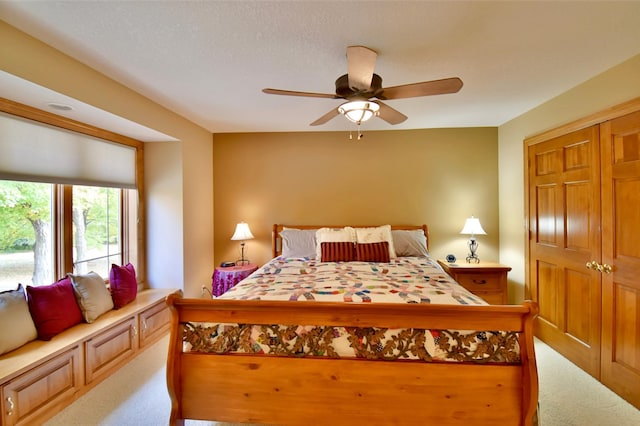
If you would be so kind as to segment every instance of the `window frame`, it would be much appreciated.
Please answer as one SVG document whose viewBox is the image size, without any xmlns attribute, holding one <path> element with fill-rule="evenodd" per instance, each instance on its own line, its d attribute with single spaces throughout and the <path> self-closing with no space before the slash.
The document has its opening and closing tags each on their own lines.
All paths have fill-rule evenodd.
<svg viewBox="0 0 640 426">
<path fill-rule="evenodd" d="M 137 201 L 130 195 L 136 192 L 132 190 L 121 189 L 121 209 L 120 213 L 121 227 L 120 234 L 123 265 L 129 262 L 135 264 L 138 283 L 144 282 L 146 278 L 146 247 L 144 195 L 144 172 L 143 168 L 144 158 L 144 142 L 103 129 L 98 128 L 78 121 L 6 99 L 0 97 L 0 111 L 20 117 L 32 120 L 102 139 L 111 142 L 135 148 L 135 168 L 137 192 Z M 53 220 L 54 279 L 58 279 L 67 273 L 73 271 L 73 262 L 72 249 L 73 245 L 72 232 L 72 191 L 73 185 L 63 184 L 54 184 L 52 222 Z M 134 203 L 137 207 L 137 216 L 132 218 L 130 206 Z"/>
</svg>

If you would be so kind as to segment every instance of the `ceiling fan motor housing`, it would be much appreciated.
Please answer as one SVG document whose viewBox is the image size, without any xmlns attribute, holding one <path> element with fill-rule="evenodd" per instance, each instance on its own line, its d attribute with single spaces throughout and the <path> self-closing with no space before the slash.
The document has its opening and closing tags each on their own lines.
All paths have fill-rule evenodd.
<svg viewBox="0 0 640 426">
<path fill-rule="evenodd" d="M 369 90 L 365 91 L 358 91 L 349 87 L 349 78 L 347 73 L 339 77 L 335 82 L 337 96 L 346 99 L 354 97 L 360 97 L 368 99 L 375 96 L 382 88 L 382 78 L 378 75 L 374 73 L 372 76 L 371 84 Z"/>
</svg>

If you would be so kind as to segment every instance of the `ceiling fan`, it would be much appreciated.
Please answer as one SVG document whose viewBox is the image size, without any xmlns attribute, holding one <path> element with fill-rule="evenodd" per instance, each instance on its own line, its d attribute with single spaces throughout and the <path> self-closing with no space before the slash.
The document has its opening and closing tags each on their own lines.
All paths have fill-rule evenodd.
<svg viewBox="0 0 640 426">
<path fill-rule="evenodd" d="M 309 124 L 313 126 L 324 124 L 336 116 L 341 114 L 358 125 L 374 116 L 378 116 L 385 121 L 393 125 L 401 123 L 407 119 L 405 115 L 379 100 L 389 100 L 454 93 L 458 92 L 463 84 L 462 80 L 456 77 L 402 85 L 386 88 L 382 88 L 382 78 L 374 72 L 375 63 L 377 56 L 376 52 L 364 46 L 348 46 L 347 51 L 347 57 L 348 73 L 341 76 L 335 82 L 336 90 L 335 94 L 330 94 L 294 91 L 268 88 L 263 89 L 264 93 L 268 94 L 336 99 L 344 99 L 348 101 Z"/>
</svg>

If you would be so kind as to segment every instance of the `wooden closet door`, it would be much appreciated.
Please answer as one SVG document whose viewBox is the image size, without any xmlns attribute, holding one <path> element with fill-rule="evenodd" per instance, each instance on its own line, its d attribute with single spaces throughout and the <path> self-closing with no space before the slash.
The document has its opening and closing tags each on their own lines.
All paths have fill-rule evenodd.
<svg viewBox="0 0 640 426">
<path fill-rule="evenodd" d="M 611 267 L 611 272 L 604 271 L 602 275 L 603 288 L 602 337 L 602 363 L 601 382 L 640 409 L 640 111 L 603 123 L 601 130 L 602 162 L 602 204 L 603 244 L 602 263 Z"/>
<path fill-rule="evenodd" d="M 593 376 L 599 377 L 600 371 L 601 301 L 601 273 L 586 266 L 590 262 L 600 260 L 600 174 L 598 125 L 529 146 L 529 267 L 529 297 L 538 302 L 540 311 L 537 322 L 536 334 L 545 342 Z"/>
</svg>

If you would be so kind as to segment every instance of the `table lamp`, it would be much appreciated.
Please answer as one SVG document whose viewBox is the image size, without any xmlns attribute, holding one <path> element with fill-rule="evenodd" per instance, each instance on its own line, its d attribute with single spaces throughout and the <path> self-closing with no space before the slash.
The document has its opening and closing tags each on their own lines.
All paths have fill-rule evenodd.
<svg viewBox="0 0 640 426">
<path fill-rule="evenodd" d="M 251 239 L 255 239 L 249 228 L 248 224 L 244 222 L 241 222 L 236 225 L 235 231 L 231 239 L 235 241 L 241 241 L 241 258 L 237 262 L 238 265 L 244 265 L 249 264 L 249 260 L 244 258 L 244 251 L 245 241 Z"/>
<path fill-rule="evenodd" d="M 466 261 L 470 264 L 472 260 L 476 263 L 480 263 L 480 260 L 476 253 L 478 246 L 478 244 L 475 238 L 475 235 L 487 235 L 483 228 L 478 218 L 473 217 L 467 218 L 464 226 L 460 233 L 463 234 L 470 235 L 468 242 L 468 246 L 471 253 L 466 257 Z"/>
</svg>

